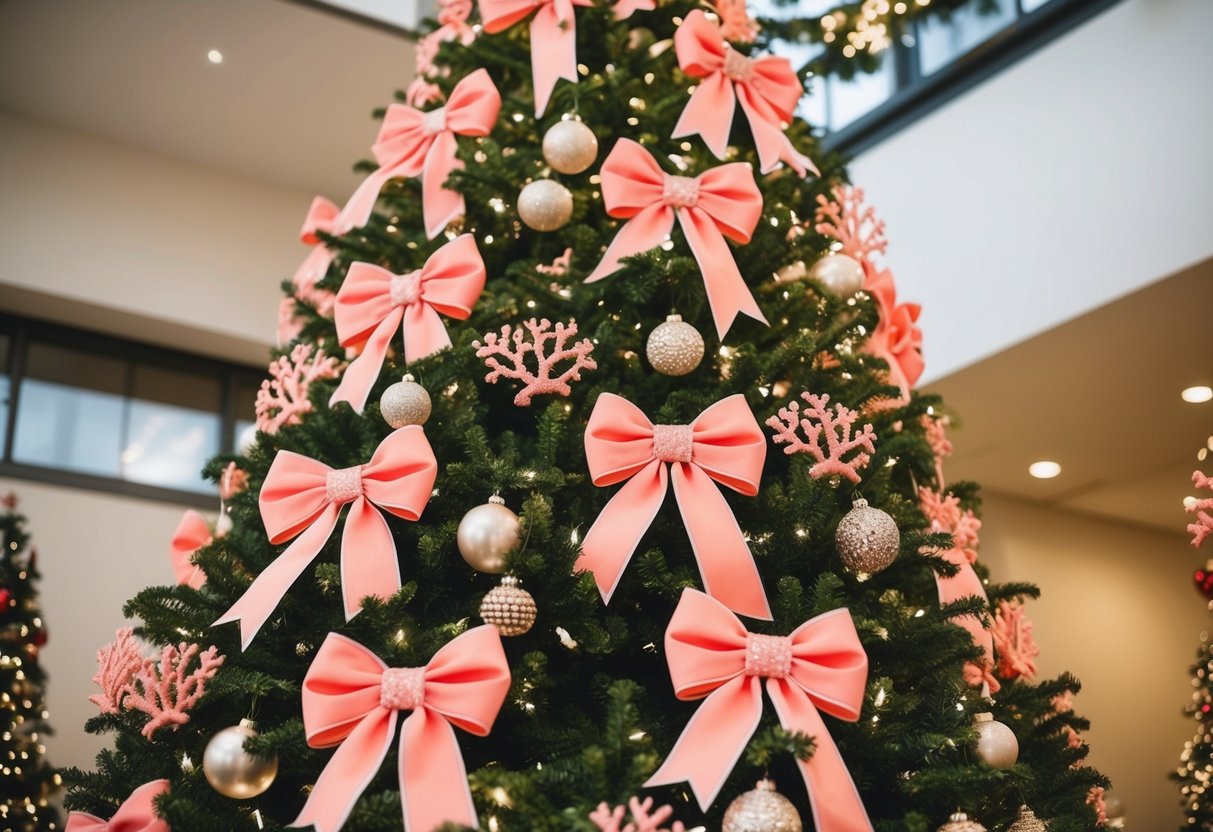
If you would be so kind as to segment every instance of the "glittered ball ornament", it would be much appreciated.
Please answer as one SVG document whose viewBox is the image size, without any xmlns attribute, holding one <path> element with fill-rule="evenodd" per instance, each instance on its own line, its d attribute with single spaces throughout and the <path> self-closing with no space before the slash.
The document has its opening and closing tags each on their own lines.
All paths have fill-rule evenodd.
<svg viewBox="0 0 1213 832">
<path fill-rule="evenodd" d="M 1021 806 L 1016 820 L 1007 828 L 1007 832 L 1048 832 L 1048 826 L 1035 815 L 1033 811 L 1026 806 Z"/>
<path fill-rule="evenodd" d="M 245 740 L 257 735 L 255 723 L 247 719 L 242 719 L 239 725 L 224 729 L 215 735 L 206 746 L 203 757 L 203 770 L 207 780 L 215 790 L 227 797 L 238 800 L 245 800 L 261 794 L 271 786 L 277 776 L 279 763 L 276 755 L 266 756 L 254 755 L 244 749 Z"/>
<path fill-rule="evenodd" d="M 541 179 L 530 182 L 521 190 L 517 202 L 517 210 L 520 218 L 527 226 L 535 230 L 545 232 L 560 229 L 570 221 L 573 208 L 573 194 L 563 185 L 550 179 Z"/>
<path fill-rule="evenodd" d="M 416 382 L 411 374 L 406 374 L 402 380 L 391 385 L 385 390 L 380 400 L 380 412 L 385 421 L 394 429 L 412 425 L 423 425 L 430 417 L 432 406 L 431 399 L 426 389 Z"/>
<path fill-rule="evenodd" d="M 502 578 L 501 584 L 489 591 L 481 602 L 479 614 L 485 622 L 496 627 L 503 636 L 517 636 L 528 632 L 534 624 L 537 614 L 537 607 L 532 595 L 520 587 L 520 581 L 514 576 L 508 575 Z"/>
<path fill-rule="evenodd" d="M 660 373 L 671 376 L 683 376 L 693 371 L 702 361 L 705 350 L 705 343 L 703 337 L 694 326 L 683 321 L 680 315 L 667 316 L 666 321 L 656 327 L 649 335 L 646 345 L 646 355 L 651 365 Z"/>
<path fill-rule="evenodd" d="M 810 276 L 820 282 L 827 291 L 839 298 L 848 298 L 863 288 L 865 277 L 862 266 L 854 259 L 846 255 L 834 253 L 826 255 L 815 262 L 809 272 Z"/>
<path fill-rule="evenodd" d="M 938 832 L 987 832 L 986 828 L 981 824 L 974 820 L 970 820 L 966 814 L 962 812 L 958 812 L 950 816 L 949 821 L 939 828 Z"/>
<path fill-rule="evenodd" d="M 743 793 L 728 806 L 723 819 L 721 832 L 802 832 L 802 821 L 794 805 L 785 797 L 777 792 L 774 781 L 765 779 L 758 782 L 753 790 Z"/>
<path fill-rule="evenodd" d="M 565 119 L 555 124 L 545 133 L 542 143 L 542 152 L 545 160 L 556 171 L 566 174 L 577 174 L 586 170 L 596 160 L 599 149 L 598 141 L 592 130 L 581 121 L 572 119 Z"/>
<path fill-rule="evenodd" d="M 978 713 L 975 718 L 975 724 L 978 734 L 976 749 L 977 756 L 993 769 L 1007 769 L 1016 763 L 1018 754 L 1018 743 L 1014 733 L 1003 723 L 995 721 L 991 713 Z"/>
<path fill-rule="evenodd" d="M 503 572 L 506 564 L 505 555 L 518 546 L 520 539 L 520 518 L 504 505 L 504 500 L 498 496 L 492 496 L 488 503 L 473 508 L 464 515 L 457 529 L 457 544 L 460 552 L 467 563 L 480 572 L 495 574 Z"/>
<path fill-rule="evenodd" d="M 844 566 L 851 572 L 864 577 L 872 575 L 886 568 L 897 557 L 900 543 L 899 532 L 895 522 L 886 512 L 868 505 L 867 501 L 861 498 L 853 501 L 853 507 L 843 518 L 836 530 L 835 543 Z"/>
</svg>

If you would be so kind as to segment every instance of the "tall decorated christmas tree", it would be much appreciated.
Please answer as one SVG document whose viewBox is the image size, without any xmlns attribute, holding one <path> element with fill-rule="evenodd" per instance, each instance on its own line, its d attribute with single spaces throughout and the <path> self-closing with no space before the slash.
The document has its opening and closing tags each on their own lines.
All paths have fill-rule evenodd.
<svg viewBox="0 0 1213 832">
<path fill-rule="evenodd" d="M 60 776 L 47 760 L 43 738 L 51 733 L 45 699 L 46 676 L 39 661 L 40 648 L 48 641 L 38 599 L 37 582 L 40 578 L 24 515 L 19 514 L 16 494 L 9 494 L 0 499 L 0 681 L 0 829 L 16 832 L 42 832 L 63 828 L 60 815 L 50 801 L 60 788 Z"/>
<path fill-rule="evenodd" d="M 991 583 L 978 557 L 977 486 L 944 479 L 948 443 L 941 402 L 910 390 L 922 371 L 917 306 L 900 302 L 882 258 L 885 229 L 795 112 L 804 82 L 737 2 L 704 9 L 687 0 L 453 0 L 419 46 L 419 79 L 384 114 L 365 181 L 343 208 L 318 197 L 302 230 L 311 252 L 287 287 L 279 349 L 258 402 L 256 442 L 207 468 L 225 496 L 217 526 L 189 515 L 175 539 L 181 585 L 145 589 L 125 609 L 143 623 L 101 651 L 94 730 L 117 733 L 94 773 L 72 772 L 69 801 L 81 825 L 119 814 L 156 830 L 337 829 L 643 830 L 686 829 L 928 832 L 937 829 L 1094 830 L 1102 776 L 1082 762 L 1081 721 L 1065 704 L 1079 683 L 1070 676 L 1035 682 L 1020 603 L 1034 586 Z"/>
</svg>

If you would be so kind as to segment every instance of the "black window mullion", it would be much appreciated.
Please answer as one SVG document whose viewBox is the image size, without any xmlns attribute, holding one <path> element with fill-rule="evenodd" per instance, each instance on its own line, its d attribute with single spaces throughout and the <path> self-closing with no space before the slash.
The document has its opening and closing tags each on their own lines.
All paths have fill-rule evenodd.
<svg viewBox="0 0 1213 832">
<path fill-rule="evenodd" d="M 9 378 L 9 397 L 7 419 L 4 429 L 3 444 L 0 448 L 0 459 L 11 461 L 12 451 L 16 428 L 17 411 L 19 404 L 20 390 L 23 373 L 26 348 L 26 334 L 23 327 L 14 326 L 9 332 L 10 346 L 7 371 Z"/>
</svg>

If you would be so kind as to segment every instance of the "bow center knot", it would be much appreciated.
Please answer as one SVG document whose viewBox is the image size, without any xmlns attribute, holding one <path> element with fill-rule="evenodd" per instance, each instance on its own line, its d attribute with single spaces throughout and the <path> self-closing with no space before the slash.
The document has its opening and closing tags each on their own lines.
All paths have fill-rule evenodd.
<svg viewBox="0 0 1213 832">
<path fill-rule="evenodd" d="M 426 136 L 431 136 L 443 132 L 447 126 L 445 107 L 438 107 L 440 108 L 423 113 L 421 125 L 422 131 Z"/>
<path fill-rule="evenodd" d="M 697 204 L 699 197 L 699 183 L 697 178 L 665 174 L 663 186 L 663 200 L 665 204 L 675 207 L 693 207 Z"/>
<path fill-rule="evenodd" d="M 349 468 L 329 471 L 326 476 L 326 497 L 330 502 L 339 503 L 351 502 L 363 494 L 362 466 L 354 466 Z"/>
<path fill-rule="evenodd" d="M 747 633 L 745 665 L 745 675 L 781 679 L 785 678 L 790 674 L 792 662 L 792 645 L 790 637 Z"/>
<path fill-rule="evenodd" d="M 726 76 L 737 82 L 749 82 L 754 75 L 754 60 L 731 48 L 726 50 L 725 59 L 723 70 Z"/>
<path fill-rule="evenodd" d="M 656 458 L 664 462 L 674 462 L 691 463 L 693 455 L 693 428 L 689 425 L 653 425 L 653 452 Z"/>
<path fill-rule="evenodd" d="M 425 695 L 425 666 L 414 668 L 389 668 L 384 671 L 381 681 L 380 706 L 392 710 L 416 710 L 424 705 Z"/>
<path fill-rule="evenodd" d="M 415 271 L 402 275 L 393 275 L 390 285 L 390 299 L 393 306 L 406 306 L 414 303 L 420 298 L 421 290 L 421 271 Z"/>
</svg>

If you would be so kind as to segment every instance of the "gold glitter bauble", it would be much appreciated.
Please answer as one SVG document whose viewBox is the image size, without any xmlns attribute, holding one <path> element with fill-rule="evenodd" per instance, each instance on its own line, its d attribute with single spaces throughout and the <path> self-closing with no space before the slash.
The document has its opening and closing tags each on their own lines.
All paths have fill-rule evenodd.
<svg viewBox="0 0 1213 832">
<path fill-rule="evenodd" d="M 544 158 L 553 169 L 563 174 L 577 174 L 586 170 L 596 160 L 599 149 L 598 141 L 592 130 L 581 121 L 570 119 L 566 119 L 555 124 L 545 133 L 542 143 L 542 151 Z"/>
<path fill-rule="evenodd" d="M 700 364 L 704 356 L 705 344 L 702 336 L 695 327 L 683 321 L 680 315 L 671 315 L 650 333 L 646 346 L 646 355 L 651 365 L 660 373 L 671 376 L 680 376 L 688 374 Z"/>
<path fill-rule="evenodd" d="M 260 756 L 251 754 L 244 749 L 245 740 L 256 735 L 255 724 L 250 720 L 242 719 L 239 725 L 229 727 L 218 732 L 209 742 L 204 750 L 202 766 L 206 779 L 215 790 L 227 797 L 238 800 L 245 800 L 261 794 L 271 786 L 278 772 L 278 756 Z"/>
<path fill-rule="evenodd" d="M 520 582 L 515 576 L 506 575 L 498 586 L 489 591 L 482 600 L 479 613 L 483 621 L 496 627 L 503 636 L 517 636 L 528 632 L 534 624 L 537 613 L 537 607 L 532 595 L 520 587 Z"/>
<path fill-rule="evenodd" d="M 949 821 L 939 828 L 938 832 L 987 832 L 986 828 L 978 822 L 971 820 L 962 812 L 958 812 L 950 816 Z"/>
<path fill-rule="evenodd" d="M 517 202 L 517 209 L 520 219 L 529 227 L 538 231 L 553 231 L 561 228 L 569 222 L 573 208 L 573 194 L 563 185 L 550 179 L 540 179 L 528 183 L 520 192 Z"/>
<path fill-rule="evenodd" d="M 1048 826 L 1035 815 L 1033 811 L 1026 806 L 1020 806 L 1019 813 L 1017 819 L 1007 828 L 1007 832 L 1048 832 Z"/>
<path fill-rule="evenodd" d="M 773 781 L 765 779 L 758 782 L 755 788 L 739 796 L 727 808 L 721 828 L 722 832 L 802 832 L 802 821 L 794 805 L 785 797 L 777 792 Z"/>
<path fill-rule="evenodd" d="M 839 298 L 850 297 L 863 288 L 865 277 L 862 266 L 854 259 L 844 254 L 832 253 L 824 256 L 814 263 L 808 275 L 819 281 L 827 291 Z"/>
<path fill-rule="evenodd" d="M 426 389 L 416 382 L 411 374 L 406 374 L 401 381 L 394 383 L 385 390 L 380 401 L 380 412 L 385 421 L 392 427 L 397 429 L 408 425 L 423 425 L 429 418 L 432 406 L 430 397 Z"/>
<path fill-rule="evenodd" d="M 1007 769 L 1016 763 L 1018 754 L 1018 741 L 1012 730 L 1003 723 L 995 721 L 991 713 L 980 713 L 975 716 L 975 726 L 978 732 L 978 740 L 976 746 L 977 756 L 993 769 Z"/>
<path fill-rule="evenodd" d="M 867 577 L 883 570 L 897 557 L 900 541 L 899 532 L 895 522 L 886 512 L 868 505 L 867 501 L 861 498 L 854 501 L 852 510 L 847 513 L 836 528 L 835 543 L 844 566 L 850 571 L 862 577 Z"/>
<path fill-rule="evenodd" d="M 504 505 L 504 500 L 498 496 L 494 496 L 485 504 L 473 508 L 464 515 L 457 529 L 457 545 L 463 557 L 473 568 L 486 573 L 501 573 L 505 570 L 507 553 L 517 547 L 520 541 L 520 518 Z"/>
</svg>

